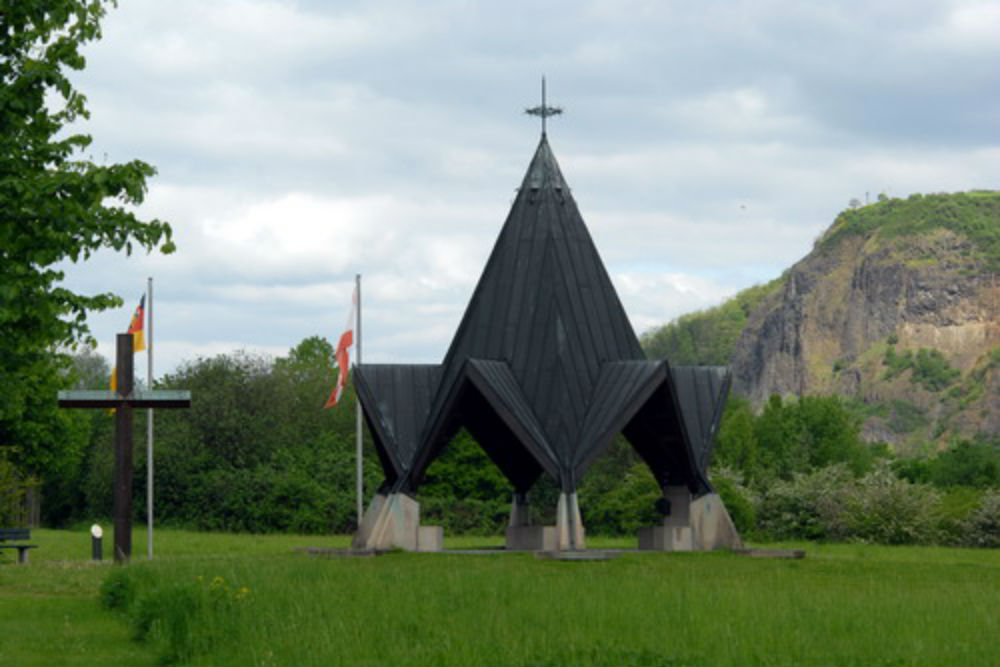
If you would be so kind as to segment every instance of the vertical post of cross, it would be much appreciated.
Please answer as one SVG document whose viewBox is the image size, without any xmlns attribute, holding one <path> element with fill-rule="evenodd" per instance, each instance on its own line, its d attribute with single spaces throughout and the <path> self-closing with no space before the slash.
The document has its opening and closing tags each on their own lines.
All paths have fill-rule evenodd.
<svg viewBox="0 0 1000 667">
<path fill-rule="evenodd" d="M 116 563 L 127 562 L 131 555 L 132 487 L 133 441 L 132 424 L 132 405 L 126 400 L 116 407 L 115 422 L 114 520 L 114 559 Z M 134 336 L 128 332 L 116 336 L 116 376 L 117 392 L 121 398 L 129 398 L 133 391 Z"/>
</svg>

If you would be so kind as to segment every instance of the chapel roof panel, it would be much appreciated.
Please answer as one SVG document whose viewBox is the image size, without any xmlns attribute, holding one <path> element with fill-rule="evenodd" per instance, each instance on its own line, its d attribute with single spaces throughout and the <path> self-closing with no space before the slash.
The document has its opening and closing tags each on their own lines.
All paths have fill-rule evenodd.
<svg viewBox="0 0 1000 667">
<path fill-rule="evenodd" d="M 714 438 L 720 423 L 731 380 L 731 374 L 728 367 L 716 366 L 671 366 L 671 371 L 676 389 L 678 402 L 699 468 L 703 472 L 707 470 L 714 444 Z"/>
<path fill-rule="evenodd" d="M 356 385 L 359 397 L 382 445 L 392 461 L 398 475 L 405 475 L 411 468 L 419 447 L 421 435 L 429 413 L 430 403 L 438 385 L 441 369 L 440 365 L 390 364 L 362 364 L 354 367 Z"/>
</svg>

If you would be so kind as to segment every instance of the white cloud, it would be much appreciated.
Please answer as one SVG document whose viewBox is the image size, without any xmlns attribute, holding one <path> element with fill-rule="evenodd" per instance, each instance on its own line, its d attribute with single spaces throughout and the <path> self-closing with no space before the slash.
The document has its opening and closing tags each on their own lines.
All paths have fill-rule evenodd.
<svg viewBox="0 0 1000 667">
<path fill-rule="evenodd" d="M 1000 49 L 1000 43 L 997 38 L 1000 33 L 1000 5 L 995 2 L 975 2 L 954 7 L 949 13 L 946 25 L 946 34 L 957 47 L 964 49 L 974 50 L 981 53 L 983 49 L 994 52 Z"/>
<path fill-rule="evenodd" d="M 160 168 L 140 213 L 172 222 L 178 253 L 122 258 L 106 252 L 67 270 L 67 285 L 88 293 L 111 290 L 126 296 L 121 311 L 93 315 L 92 328 L 103 343 L 126 323 L 147 275 L 157 280 L 158 368 L 166 370 L 183 359 L 245 347 L 283 354 L 307 335 L 336 336 L 343 325 L 355 272 L 364 276 L 366 358 L 371 361 L 438 361 L 449 343 L 531 156 L 538 125 L 521 111 L 537 103 L 539 75 L 548 74 L 550 101 L 566 110 L 548 126 L 554 149 L 637 332 L 716 303 L 739 289 L 773 277 L 810 250 L 812 242 L 854 196 L 995 187 L 1000 78 L 996 65 L 998 6 L 990 2 L 758 3 L 563 2 L 550 4 L 387 1 L 331 3 L 285 0 L 223 0 L 219 2 L 131 0 L 108 13 L 103 41 L 87 47 L 88 69 L 76 78 L 92 109 L 93 159 L 119 161 L 140 157 Z"/>
</svg>

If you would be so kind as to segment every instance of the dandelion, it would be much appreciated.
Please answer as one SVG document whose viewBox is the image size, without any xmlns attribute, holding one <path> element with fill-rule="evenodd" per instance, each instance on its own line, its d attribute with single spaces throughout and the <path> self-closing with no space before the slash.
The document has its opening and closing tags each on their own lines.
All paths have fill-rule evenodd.
<svg viewBox="0 0 1000 667">
<path fill-rule="evenodd" d="M 220 576 L 215 576 L 212 580 L 211 584 L 211 588 L 216 589 L 220 588 L 225 586 L 225 580 Z"/>
</svg>

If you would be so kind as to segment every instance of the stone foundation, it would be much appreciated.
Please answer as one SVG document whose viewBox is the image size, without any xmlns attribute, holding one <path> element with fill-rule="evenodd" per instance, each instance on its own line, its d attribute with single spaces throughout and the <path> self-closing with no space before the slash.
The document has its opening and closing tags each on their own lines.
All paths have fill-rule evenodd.
<svg viewBox="0 0 1000 667">
<path fill-rule="evenodd" d="M 700 551 L 724 548 L 735 549 L 743 548 L 742 541 L 720 497 L 712 492 L 694 500 L 686 487 L 667 487 L 664 496 L 670 501 L 671 513 L 665 517 L 662 525 L 642 528 L 639 532 L 639 550 L 684 551 Z"/>
<path fill-rule="evenodd" d="M 420 526 L 419 511 L 419 503 L 411 497 L 402 493 L 377 494 L 363 516 L 361 524 L 352 541 L 352 548 L 360 550 L 384 550 L 399 548 L 409 551 L 441 551 L 443 540 L 443 529 L 438 526 Z"/>
<path fill-rule="evenodd" d="M 506 533 L 506 549 L 513 550 L 546 551 L 555 551 L 558 545 L 556 526 L 508 526 Z"/>
</svg>

